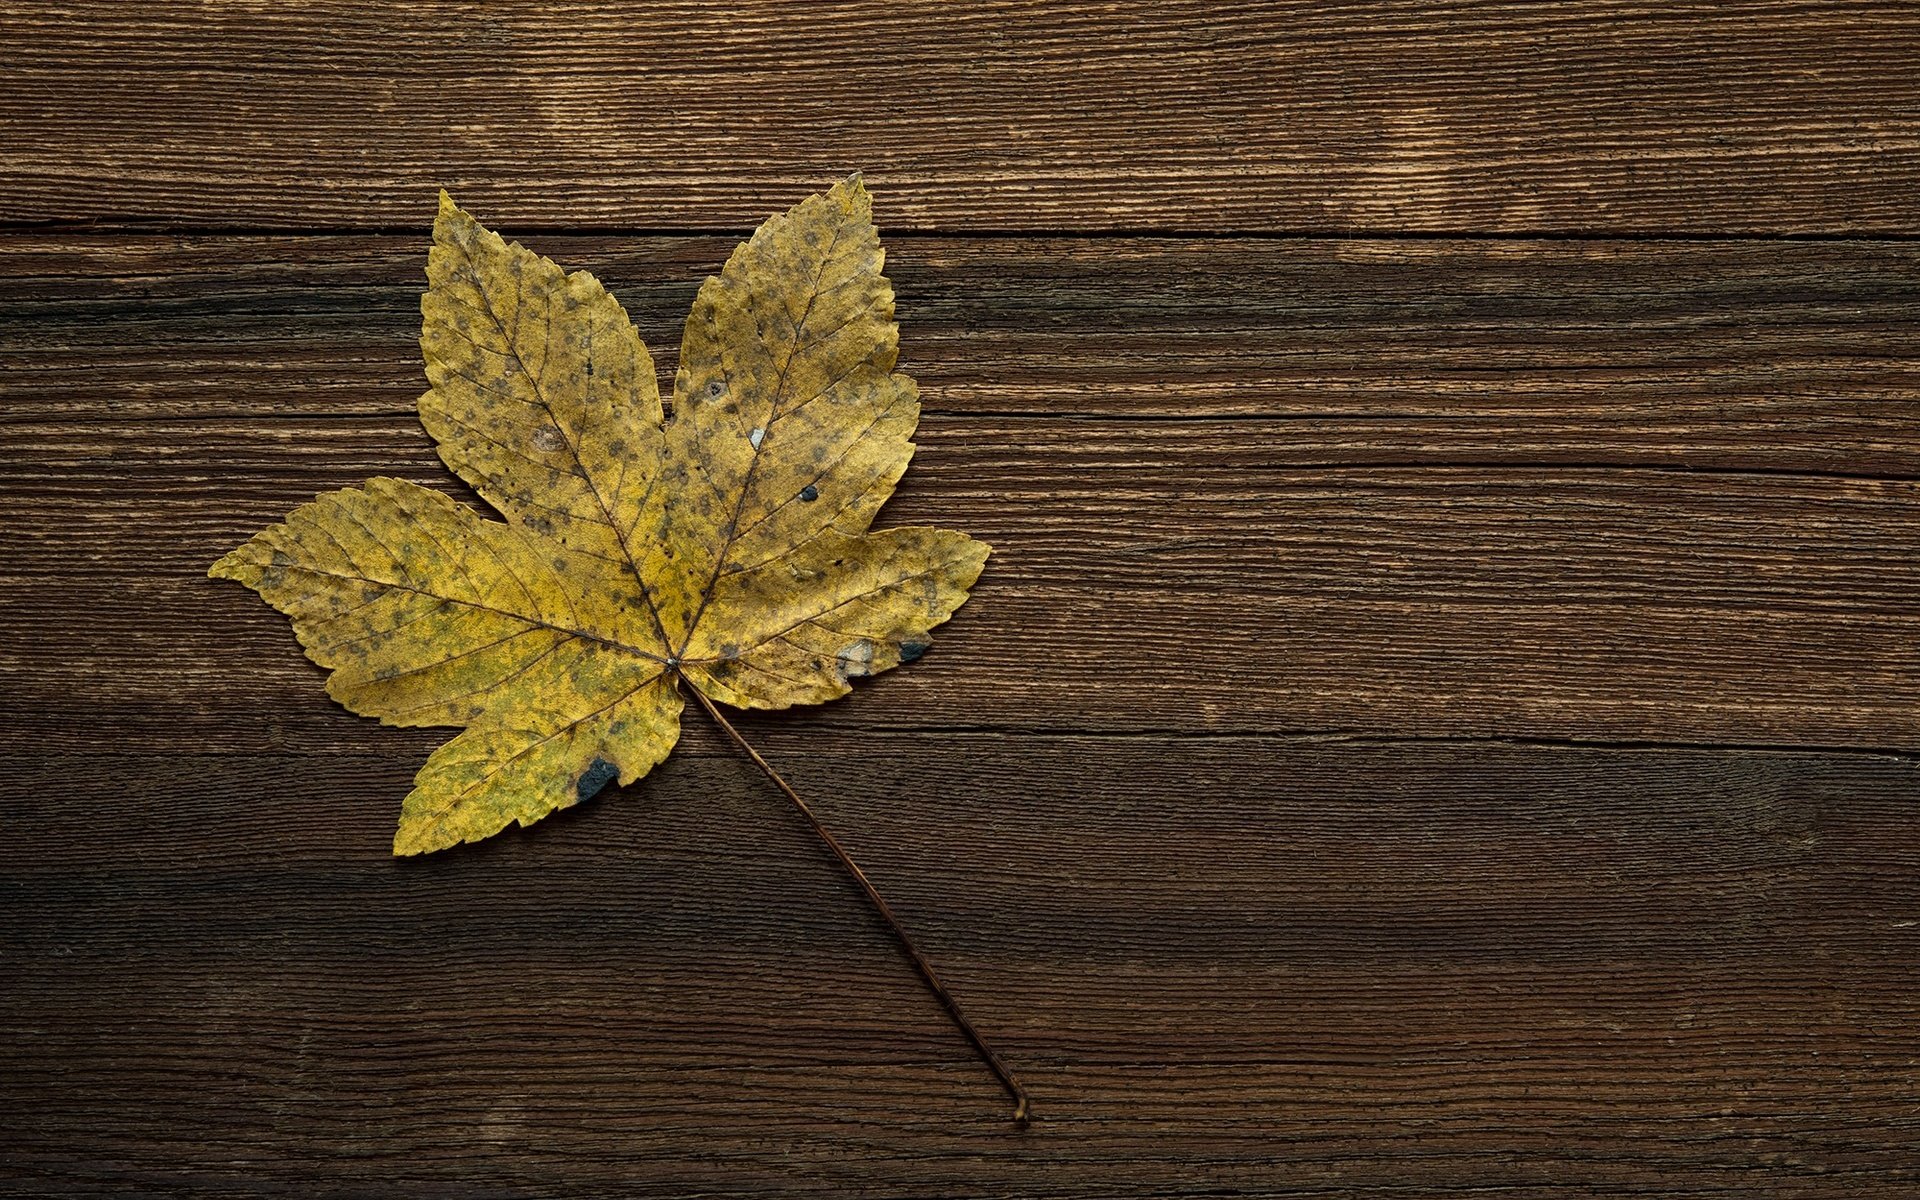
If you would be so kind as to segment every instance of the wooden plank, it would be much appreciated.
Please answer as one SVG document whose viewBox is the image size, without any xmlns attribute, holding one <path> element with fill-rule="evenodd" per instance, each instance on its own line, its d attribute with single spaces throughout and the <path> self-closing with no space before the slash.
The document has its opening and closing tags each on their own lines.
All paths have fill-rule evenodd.
<svg viewBox="0 0 1920 1200">
<path fill-rule="evenodd" d="M 1652 7 L 1594 0 L 1565 4 L 1408 5 L 1007 3 L 981 5 L 578 3 L 560 17 L 548 8 L 415 4 L 400 23 L 384 8 L 353 3 L 235 3 L 189 9 L 99 1 L 55 7 L 15 3 L 0 7 L 0 219 L 362 230 L 418 223 L 443 184 L 498 220 L 578 228 L 743 228 L 855 168 L 869 173 L 892 225 L 919 229 L 1592 232 L 1902 232 L 1920 231 L 1920 13 L 1902 3 L 1739 3 Z"/>
<path fill-rule="evenodd" d="M 1920 940 L 1920 764 L 1881 756 L 1310 742 L 1292 739 L 838 733 L 756 718 L 751 731 L 839 830 L 1032 1082 L 1042 1120 L 1016 1137 L 997 1095 L 845 880 L 752 769 L 714 745 L 690 748 L 636 787 L 482 845 L 416 862 L 384 857 L 407 756 L 109 752 L 70 758 L 18 746 L 0 769 L 10 819 L 0 856 L 8 985 L 0 995 L 0 1101 L 9 1113 L 0 1188 L 43 1192 L 687 1195 L 1301 1195 L 1434 1194 L 1896 1197 L 1920 1187 L 1911 1065 L 1920 1054 Z"/>
<path fill-rule="evenodd" d="M 1920 264 L 1911 245 L 1128 243 L 1099 253 L 1072 241 L 1030 243 L 1058 272 L 989 242 L 909 240 L 900 256 L 906 347 L 932 406 L 916 465 L 888 519 L 963 526 L 1000 548 L 979 596 L 941 640 L 938 686 L 903 677 L 817 717 L 861 725 L 1287 731 L 1912 747 L 1920 668 L 1920 365 L 1899 349 L 1920 333 Z M 5 336 L 7 547 L 1 614 L 18 730 L 56 745 L 93 748 L 102 704 L 114 711 L 112 737 L 255 747 L 263 729 L 312 750 L 350 735 L 278 619 L 243 592 L 201 578 L 212 558 L 316 492 L 384 472 L 447 481 L 413 416 L 418 241 L 65 237 L 14 240 Z M 695 281 L 725 243 L 657 240 L 553 244 L 569 261 L 612 262 L 652 340 L 666 347 Z M 1060 396 L 1063 357 L 1090 382 Z M 88 596 L 89 621 L 67 620 L 76 596 Z M 1491 370 L 1448 369 L 1482 353 Z"/>
<path fill-rule="evenodd" d="M 1303 465 L 1620 465 L 1920 477 L 1920 362 L 1909 350 L 1920 335 L 1920 246 L 1893 242 L 1808 243 L 947 239 L 896 240 L 887 263 L 898 293 L 904 358 L 931 414 L 1256 420 L 1275 461 Z M 0 241 L 0 421 L 53 425 L 100 420 L 408 414 L 423 383 L 417 341 L 426 239 L 409 238 L 179 238 L 162 236 L 18 235 Z M 732 248 L 732 238 L 532 238 L 532 245 L 569 266 L 592 268 L 629 308 L 669 383 L 692 291 Z M 1186 426 L 1156 433 L 1177 445 Z"/>
<path fill-rule="evenodd" d="M 998 547 L 974 600 L 939 638 L 937 681 L 904 671 L 823 717 L 894 724 L 1116 729 L 1314 730 L 1907 747 L 1920 697 L 1920 482 L 1793 476 L 1524 468 L 1300 468 L 1285 463 L 1247 426 L 972 418 L 926 421 L 915 471 L 890 510 L 897 523 L 946 522 Z M 88 738 L 98 705 L 114 709 L 118 736 L 225 738 L 266 725 L 330 743 L 339 721 L 281 620 L 243 590 L 204 579 L 206 563 L 315 493 L 387 472 L 435 483 L 447 480 L 413 418 L 282 420 L 95 424 L 59 433 L 16 427 L 19 450 L 0 461 L 10 483 L 1 639 L 10 645 L 15 724 L 41 738 Z M 88 620 L 64 620 L 84 596 Z"/>
<path fill-rule="evenodd" d="M 1920 996 L 1920 358 L 1920 12 L 1899 3 L 1223 5 L 614 4 L 369 6 L 0 4 L 0 1093 L 0 1193 L 321 1196 L 1586 1196 L 1900 1198 L 1920 1193 Z M 824 708 L 742 721 L 849 844 L 1037 1094 L 1041 1122 L 1017 1136 L 996 1089 L 835 865 L 696 711 L 674 758 L 638 785 L 481 845 L 410 862 L 386 856 L 398 798 L 443 730 L 387 730 L 333 706 L 279 617 L 205 564 L 315 491 L 397 472 L 455 492 L 413 417 L 419 289 L 434 189 L 615 288 L 669 373 L 691 292 L 755 220 L 857 167 L 877 191 L 910 368 L 929 403 L 915 468 L 885 521 L 955 524 L 996 544 L 989 574 L 927 661 Z"/>
</svg>

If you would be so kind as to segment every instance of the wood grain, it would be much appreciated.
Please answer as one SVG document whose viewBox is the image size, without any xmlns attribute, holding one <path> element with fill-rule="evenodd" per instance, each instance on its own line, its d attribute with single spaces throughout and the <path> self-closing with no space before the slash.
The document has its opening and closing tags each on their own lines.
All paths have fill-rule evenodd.
<svg viewBox="0 0 1920 1200">
<path fill-rule="evenodd" d="M 1178 444 L 1157 426 L 1104 433 L 1084 423 L 925 425 L 917 479 L 892 510 L 900 522 L 938 519 L 986 538 L 998 551 L 973 605 L 937 637 L 941 687 L 890 676 L 818 720 L 1032 728 L 1297 730 L 1882 747 L 1910 746 L 1920 691 L 1920 483 L 1828 479 L 1515 470 L 1297 470 L 1273 462 L 1244 431 L 1211 428 Z M 64 445 L 42 440 L 31 463 L 14 461 L 6 618 L 18 644 L 13 681 L 20 727 L 54 739 L 107 699 L 128 735 L 222 739 L 269 713 L 284 735 L 330 743 L 341 731 L 282 621 L 244 592 L 205 580 L 206 563 L 318 491 L 381 473 L 444 479 L 413 422 L 281 422 L 144 426 L 130 437 L 100 427 Z M 87 623 L 59 621 L 75 595 L 89 596 Z M 67 682 L 82 664 L 99 678 L 85 693 Z"/>
<path fill-rule="evenodd" d="M 1384 240 L 911 238 L 889 243 L 888 270 L 897 290 L 905 366 L 921 381 L 928 412 L 950 416 L 1083 417 L 1262 422 L 1261 442 L 1292 464 L 1635 466 L 1920 477 L 1920 363 L 1913 351 L 1920 300 L 1920 248 L 1910 243 L 1553 242 Z M 412 236 L 386 238 L 15 235 L 0 242 L 0 357 L 8 422 L 410 415 L 423 381 L 417 348 L 428 212 Z M 569 266 L 593 268 L 628 308 L 669 380 L 693 290 L 732 250 L 732 238 L 534 238 L 530 244 Z M 1149 435 L 1181 438 L 1188 424 Z"/>
<path fill-rule="evenodd" d="M 1238 243 L 1031 243 L 1032 254 L 972 241 L 909 241 L 895 255 L 907 358 L 930 403 L 915 467 L 887 519 L 961 526 L 998 547 L 978 597 L 940 640 L 940 687 L 893 679 L 810 720 L 891 726 L 1336 732 L 1911 748 L 1920 682 L 1920 366 L 1900 349 L 1920 334 L 1920 259 L 1910 245 L 1688 246 L 1404 243 L 1366 248 Z M 452 487 L 415 418 L 418 245 L 389 240 L 79 238 L 24 240 L 6 269 L 21 291 L 7 312 L 9 564 L 0 627 L 12 625 L 19 728 L 59 744 L 103 701 L 113 705 L 120 736 L 226 744 L 265 713 L 289 745 L 332 747 L 342 728 L 280 620 L 244 592 L 203 579 L 206 563 L 315 493 L 386 472 Z M 543 246 L 621 278 L 677 278 L 627 296 L 670 375 L 676 323 L 718 243 L 652 239 Z M 1057 397 L 1063 355 L 1082 365 L 1088 383 Z M 89 623 L 58 620 L 77 594 L 93 596 Z M 98 680 L 83 693 L 68 682 L 80 663 Z"/>
<path fill-rule="evenodd" d="M 1904 4 L 1406 4 L 556 5 L 0 4 L 0 1131 L 0 1193 L 15 1195 L 522 1197 L 1626 1197 L 1908 1200 L 1920 1187 L 1920 307 L 1920 14 Z M 983 584 L 924 661 L 823 708 L 742 722 L 847 843 L 1034 1090 L 1040 1121 L 1015 1135 L 1000 1094 L 828 856 L 696 712 L 673 759 L 637 785 L 484 844 L 405 863 L 385 854 L 400 795 L 443 731 L 387 729 L 340 711 L 276 614 L 203 573 L 213 557 L 319 490 L 393 472 L 453 491 L 417 421 L 419 293 L 434 190 L 613 287 L 668 373 L 692 291 L 757 219 L 857 167 L 875 190 L 910 370 L 928 403 L 915 465 L 885 520 L 959 526 L 997 547 Z"/>
<path fill-rule="evenodd" d="M 98 2 L 0 7 L 0 216 L 8 220 L 353 229 L 411 224 L 441 185 L 498 219 L 570 228 L 742 229 L 851 170 L 864 169 L 901 228 L 955 230 L 1834 232 L 1920 232 L 1920 13 L 1902 3 L 1448 4 L 991 3 L 986 5 L 582 3 L 569 6 L 409 5 L 405 21 L 359 3 L 226 3 L 188 9 Z"/>
<path fill-rule="evenodd" d="M 6 765 L 20 830 L 5 848 L 13 885 L 36 899 L 6 930 L 13 983 L 0 998 L 11 1184 L 76 1191 L 556 1195 L 562 1192 L 1054 1196 L 1447 1194 L 1892 1196 L 1920 1184 L 1920 1126 L 1910 1109 L 1920 1014 L 1911 983 L 1920 900 L 1920 764 L 1878 756 L 1031 735 L 836 733 L 757 719 L 751 733 L 818 803 L 1029 1078 L 1043 1117 L 1024 1137 L 1007 1132 L 1001 1100 L 846 882 L 754 772 L 713 743 L 692 746 L 640 785 L 501 839 L 415 863 L 384 858 L 394 806 L 412 768 L 405 755 L 30 755 Z"/>
</svg>

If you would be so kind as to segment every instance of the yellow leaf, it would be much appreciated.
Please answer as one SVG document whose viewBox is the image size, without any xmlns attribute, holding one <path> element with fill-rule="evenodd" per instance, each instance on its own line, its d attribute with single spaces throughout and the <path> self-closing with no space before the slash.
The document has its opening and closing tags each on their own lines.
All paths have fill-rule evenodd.
<svg viewBox="0 0 1920 1200">
<path fill-rule="evenodd" d="M 851 681 L 917 658 L 981 572 L 989 547 L 962 534 L 922 527 L 868 530 L 910 460 L 919 407 L 913 380 L 894 371 L 898 327 L 867 195 L 857 176 L 765 223 L 698 292 L 684 335 L 671 420 L 664 418 L 652 360 L 624 311 L 590 273 L 571 273 L 482 227 L 443 194 L 429 263 L 421 342 L 430 386 L 418 408 L 444 462 L 506 518 L 487 519 L 433 490 L 386 477 L 317 498 L 221 559 L 209 573 L 247 584 L 289 617 L 308 656 L 331 671 L 328 692 L 349 709 L 394 724 L 464 727 L 427 760 L 403 806 L 394 852 L 408 855 L 479 839 L 639 778 L 667 755 L 677 739 L 683 685 L 734 707 L 781 708 L 844 696 Z"/>
</svg>

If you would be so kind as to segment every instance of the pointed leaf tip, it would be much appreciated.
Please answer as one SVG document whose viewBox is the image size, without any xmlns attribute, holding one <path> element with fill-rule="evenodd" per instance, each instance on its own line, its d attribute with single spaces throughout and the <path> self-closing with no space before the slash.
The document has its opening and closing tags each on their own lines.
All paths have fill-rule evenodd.
<svg viewBox="0 0 1920 1200">
<path fill-rule="evenodd" d="M 863 215 L 871 213 L 871 196 L 865 186 L 862 172 L 855 171 L 830 189 L 827 198 Z"/>
</svg>

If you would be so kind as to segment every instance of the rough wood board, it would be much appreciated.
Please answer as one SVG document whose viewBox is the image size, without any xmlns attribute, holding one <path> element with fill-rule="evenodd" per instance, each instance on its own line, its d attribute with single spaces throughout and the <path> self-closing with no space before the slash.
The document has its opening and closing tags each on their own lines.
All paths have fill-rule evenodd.
<svg viewBox="0 0 1920 1200">
<path fill-rule="evenodd" d="M 939 639 L 938 669 L 879 680 L 872 702 L 834 706 L 809 719 L 938 727 L 1305 731 L 1874 747 L 1910 747 L 1920 692 L 1920 369 L 1901 349 L 1920 335 L 1920 252 L 1907 245 L 1383 243 L 909 241 L 895 251 L 905 358 L 930 404 L 916 463 L 888 519 L 968 528 L 999 548 L 979 597 Z M 253 713 L 268 712 L 289 744 L 326 747 L 341 729 L 280 619 L 243 592 L 202 579 L 205 562 L 317 492 L 388 472 L 454 488 L 410 410 L 417 391 L 418 239 L 161 239 L 39 235 L 0 260 L 21 296 L 0 313 L 9 383 L 9 603 L 21 728 L 60 743 L 103 698 L 115 705 L 121 735 L 227 744 Z M 537 241 L 572 263 L 604 264 L 671 373 L 676 330 L 696 281 L 725 248 L 718 240 Z M 92 622 L 60 622 L 67 596 L 94 594 Z M 77 662 L 101 675 L 90 690 L 68 686 Z"/>
<path fill-rule="evenodd" d="M 232 3 L 188 9 L 102 0 L 88 5 L 0 5 L 0 213 L 11 220 L 362 229 L 415 223 L 419 196 L 444 183 L 493 218 L 572 228 L 743 228 L 853 167 L 868 171 L 894 229 L 1891 232 L 1920 229 L 1919 13 L 1906 3 L 1450 4 L 993 3 L 988 5 L 583 3 L 568 8 L 409 4 L 405 20 L 359 3 Z"/>
<path fill-rule="evenodd" d="M 892 511 L 902 523 L 936 519 L 976 532 L 999 549 L 978 599 L 938 635 L 928 670 L 878 679 L 867 702 L 833 706 L 813 719 L 1028 729 L 1296 730 L 1873 747 L 1908 746 L 1920 692 L 1920 483 L 1762 476 L 1506 469 L 1295 469 L 1276 462 L 1233 425 L 1176 443 L 1157 425 L 1106 430 L 1090 422 L 1001 424 L 979 420 L 925 423 L 917 478 Z M 283 622 L 244 592 L 202 579 L 206 561 L 315 493 L 384 471 L 444 482 L 424 435 L 411 421 L 297 421 L 102 426 L 10 462 L 8 614 L 20 727 L 55 739 L 106 699 L 128 727 L 222 741 L 251 713 L 270 712 L 285 737 L 336 738 L 340 729 Z M 88 622 L 59 620 L 75 595 L 90 596 Z M 81 663 L 100 677 L 85 691 L 68 684 Z"/>
<path fill-rule="evenodd" d="M 910 238 L 888 244 L 903 327 L 902 362 L 922 382 L 926 409 L 936 415 L 1259 421 L 1268 452 L 1292 464 L 1635 466 L 1920 478 L 1920 362 L 1912 352 L 1920 303 L 1920 244 L 1888 241 L 1821 243 L 1450 240 Z M 7 371 L 6 422 L 409 415 L 423 382 L 417 344 L 428 206 L 420 205 L 420 231 L 405 237 L 199 237 L 27 233 L 0 240 L 0 368 Z M 602 277 L 635 319 L 667 381 L 676 363 L 681 325 L 699 281 L 725 259 L 735 239 L 528 237 L 536 249 Z M 1193 425 L 1136 433 L 1180 442 Z"/>
<path fill-rule="evenodd" d="M 7 927 L 12 983 L 0 997 L 0 1097 L 9 1107 L 7 1177 L 16 1187 L 428 1195 L 691 1194 L 1106 1196 L 1121 1195 L 1899 1195 L 1920 1185 L 1920 1126 L 1911 1104 L 1920 1010 L 1911 982 L 1920 887 L 1920 764 L 1887 756 L 1028 735 L 838 733 L 757 720 L 753 733 L 823 808 L 1031 1079 L 1045 1117 L 1026 1137 L 1009 1135 L 994 1087 L 915 985 L 860 899 L 751 771 L 716 744 L 672 760 L 645 784 L 462 853 L 397 864 L 382 856 L 406 755 L 107 754 L 6 763 L 23 837 L 6 846 L 12 886 L 35 898 Z"/>
<path fill-rule="evenodd" d="M 0 7 L 0 1191 L 27 1195 L 1105 1197 L 1912 1197 L 1920 1184 L 1920 256 L 1916 14 L 1906 5 L 880 6 L 409 7 L 223 5 Z M 979 594 L 925 662 L 827 708 L 746 725 L 840 831 L 1037 1089 L 1042 1122 L 1013 1137 L 996 1092 L 846 883 L 758 779 L 699 719 L 657 776 L 526 831 L 419 864 L 385 857 L 397 801 L 438 732 L 385 729 L 335 709 L 277 616 L 200 574 L 212 556 L 315 491 L 381 471 L 445 480 L 411 413 L 424 234 L 434 187 L 615 287 L 669 370 L 686 301 L 740 229 L 857 165 L 880 193 L 909 366 L 931 402 L 918 462 L 891 516 L 963 525 L 1002 548 Z M 1523 233 L 1525 240 L 1317 235 Z"/>
</svg>

